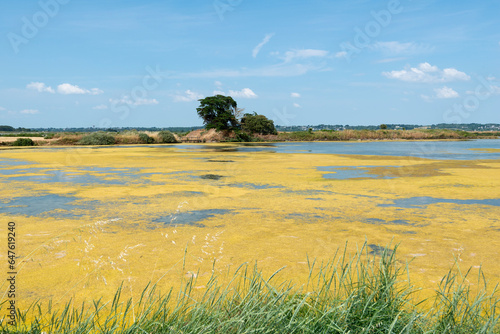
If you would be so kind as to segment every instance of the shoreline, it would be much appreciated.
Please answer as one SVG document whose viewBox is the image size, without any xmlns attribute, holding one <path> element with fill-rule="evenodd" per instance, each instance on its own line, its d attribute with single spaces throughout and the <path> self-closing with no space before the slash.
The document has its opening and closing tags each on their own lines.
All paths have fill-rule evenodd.
<svg viewBox="0 0 500 334">
<path fill-rule="evenodd" d="M 212 130 L 198 130 L 188 133 L 172 133 L 171 141 L 166 142 L 159 138 L 158 132 L 125 131 L 120 133 L 106 132 L 81 133 L 65 132 L 51 134 L 44 136 L 0 136 L 0 149 L 11 147 L 36 147 L 103 146 L 144 145 L 175 144 L 212 144 L 216 143 L 227 144 L 231 143 L 254 144 L 301 142 L 394 142 L 399 141 L 403 142 L 410 141 L 462 141 L 482 139 L 500 139 L 500 132 L 469 132 L 458 130 L 444 130 L 371 130 L 317 131 L 282 132 L 275 135 L 262 135 L 258 134 L 248 135 L 247 140 L 242 140 L 239 132 L 216 132 Z M 107 137 L 107 141 L 94 141 L 90 144 L 83 144 L 82 139 L 96 134 Z M 27 144 L 15 144 L 21 138 L 31 142 Z M 140 137 L 145 135 L 150 141 L 146 142 Z"/>
</svg>

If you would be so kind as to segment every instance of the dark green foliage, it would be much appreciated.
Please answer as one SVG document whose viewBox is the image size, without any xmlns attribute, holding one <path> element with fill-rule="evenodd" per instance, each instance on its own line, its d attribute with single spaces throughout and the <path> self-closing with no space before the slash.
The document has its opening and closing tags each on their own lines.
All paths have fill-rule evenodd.
<svg viewBox="0 0 500 334">
<path fill-rule="evenodd" d="M 35 144 L 33 140 L 29 138 L 19 138 L 11 144 L 14 146 L 34 146 Z"/>
<path fill-rule="evenodd" d="M 32 133 L 20 132 L 22 133 L 17 132 L 16 133 L 12 133 L 2 134 L 3 137 L 43 137 L 46 135 L 43 133 Z"/>
<path fill-rule="evenodd" d="M 177 141 L 174 135 L 169 131 L 162 131 L 158 132 L 158 139 L 159 143 L 177 143 Z"/>
<path fill-rule="evenodd" d="M 276 135 L 277 133 L 276 129 L 274 125 L 274 122 L 263 115 L 259 115 L 255 112 L 252 114 L 248 114 L 250 113 L 245 114 L 241 120 L 241 127 L 242 131 L 252 134 L 253 133 L 257 133 L 262 135 L 266 135 L 271 134 Z"/>
<path fill-rule="evenodd" d="M 97 133 L 93 133 L 85 136 L 79 141 L 78 140 L 78 144 L 83 145 L 114 145 L 116 142 L 115 137 L 111 135 L 106 133 L 98 132 Z"/>
<path fill-rule="evenodd" d="M 237 104 L 230 96 L 217 95 L 215 96 L 207 97 L 198 101 L 200 101 L 200 105 L 197 110 L 198 115 L 202 118 L 207 130 L 213 128 L 219 131 L 238 129 L 239 124 L 236 118 Z"/>
<path fill-rule="evenodd" d="M 147 144 L 151 144 L 155 142 L 154 138 L 151 137 L 145 133 L 139 133 L 139 141 L 142 143 Z"/>
<path fill-rule="evenodd" d="M 16 131 L 14 130 L 16 129 L 11 126 L 4 125 L 0 125 L 0 131 L 8 131 L 6 132 Z"/>
<path fill-rule="evenodd" d="M 380 127 L 380 129 L 385 130 L 387 129 L 387 125 L 385 124 L 381 124 Z"/>
<path fill-rule="evenodd" d="M 253 141 L 252 136 L 250 134 L 243 132 L 237 132 L 236 135 L 236 140 L 239 142 L 249 142 Z"/>
</svg>

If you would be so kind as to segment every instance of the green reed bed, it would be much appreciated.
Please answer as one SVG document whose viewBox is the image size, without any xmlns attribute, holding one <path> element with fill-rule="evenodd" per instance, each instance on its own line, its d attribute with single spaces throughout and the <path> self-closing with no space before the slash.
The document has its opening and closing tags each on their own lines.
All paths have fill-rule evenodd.
<svg viewBox="0 0 500 334">
<path fill-rule="evenodd" d="M 50 303 L 42 307 L 41 303 L 35 303 L 27 310 L 18 312 L 18 323 L 15 328 L 4 323 L 0 326 L 1 333 L 500 333 L 499 320 L 499 300 L 496 288 L 489 290 L 481 270 L 475 279 L 473 291 L 469 282 L 473 276 L 470 271 L 463 273 L 457 268 L 452 268 L 440 283 L 433 300 L 416 300 L 417 289 L 411 285 L 408 266 L 396 260 L 396 252 L 387 249 L 380 254 L 369 254 L 364 246 L 356 255 L 349 257 L 345 252 L 337 252 L 329 262 L 319 264 L 309 260 L 309 278 L 302 285 L 283 279 L 281 269 L 270 276 L 265 276 L 257 266 L 242 265 L 231 274 L 229 283 L 219 283 L 219 277 L 215 274 L 206 282 L 204 291 L 193 289 L 199 282 L 194 278 L 182 281 L 181 288 L 177 293 L 172 290 L 165 294 L 158 293 L 153 285 L 146 287 L 138 300 L 121 300 L 121 287 L 117 292 L 112 302 L 104 303 L 99 300 L 78 307 L 69 303 L 61 310 L 53 309 Z M 423 302 L 433 307 L 422 307 Z M 2 307 L 2 315 L 5 311 L 5 303 Z"/>
</svg>

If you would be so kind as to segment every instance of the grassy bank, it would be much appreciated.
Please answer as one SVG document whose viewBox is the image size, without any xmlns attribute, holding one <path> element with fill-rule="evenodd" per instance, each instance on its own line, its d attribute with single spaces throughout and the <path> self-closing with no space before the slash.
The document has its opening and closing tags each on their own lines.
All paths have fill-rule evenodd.
<svg viewBox="0 0 500 334">
<path fill-rule="evenodd" d="M 240 135 L 228 134 L 225 140 L 220 140 L 220 135 L 216 138 L 203 140 L 203 142 L 236 141 L 252 141 L 257 142 L 261 141 L 272 142 L 303 141 L 360 141 L 381 140 L 458 140 L 475 139 L 496 138 L 500 137 L 500 132 L 469 132 L 460 130 L 434 129 L 416 129 L 414 130 L 346 130 L 340 131 L 330 130 L 310 131 L 282 132 L 277 135 Z M 162 140 L 161 132 L 141 132 L 129 130 L 118 133 L 114 132 L 80 133 L 67 132 L 44 134 L 39 134 L 40 140 L 33 138 L 33 144 L 37 146 L 100 145 L 152 144 L 174 142 Z M 176 142 L 182 142 L 186 133 L 175 133 Z M 16 146 L 13 141 L 0 141 L 0 146 Z M 85 140 L 89 137 L 95 137 L 101 135 L 100 139 Z M 19 134 L 18 137 L 25 137 L 26 134 Z M 13 138 L 17 135 L 8 135 Z"/>
<path fill-rule="evenodd" d="M 138 300 L 120 300 L 121 289 L 118 290 L 113 301 L 106 303 L 97 300 L 88 305 L 74 306 L 70 303 L 58 311 L 45 302 L 34 303 L 28 310 L 19 312 L 17 327 L 10 327 L 3 322 L 0 328 L 3 333 L 465 333 L 500 333 L 499 320 L 499 299 L 496 290 L 488 290 L 483 274 L 474 275 L 469 271 L 464 274 L 454 267 L 441 281 L 433 298 L 423 300 L 419 296 L 418 289 L 411 284 L 408 266 L 401 263 L 396 259 L 396 251 L 380 247 L 380 252 L 370 255 L 365 247 L 352 257 L 338 251 L 329 262 L 320 264 L 308 260 L 309 274 L 308 282 L 292 282 L 283 279 L 278 271 L 266 277 L 256 266 L 243 265 L 226 277 L 211 276 L 206 282 L 197 282 L 196 278 L 184 279 L 179 291 L 172 290 L 165 294 L 158 293 L 154 287 L 147 287 Z M 6 303 L 1 306 L 4 315 Z"/>
<path fill-rule="evenodd" d="M 500 136 L 500 132 L 470 132 L 458 130 L 448 130 L 444 129 L 440 130 L 430 129 L 416 129 L 414 130 L 349 130 L 337 131 L 331 130 L 294 132 L 280 133 L 276 139 L 280 141 L 340 141 L 363 140 L 439 140 L 448 139 L 455 140 L 489 138 L 495 138 Z"/>
</svg>

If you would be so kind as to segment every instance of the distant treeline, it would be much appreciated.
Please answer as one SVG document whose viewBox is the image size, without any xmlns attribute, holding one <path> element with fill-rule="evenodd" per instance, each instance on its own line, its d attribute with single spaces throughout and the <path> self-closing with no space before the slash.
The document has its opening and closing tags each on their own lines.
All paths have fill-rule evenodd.
<svg viewBox="0 0 500 334">
<path fill-rule="evenodd" d="M 59 128 L 33 128 L 29 129 L 23 128 L 15 128 L 11 126 L 1 125 L 0 128 L 0 132 L 75 132 L 79 133 L 90 132 L 97 132 L 101 131 L 110 132 L 118 132 L 134 130 L 141 131 L 149 131 L 154 132 L 167 130 L 173 132 L 188 132 L 204 128 L 203 126 L 181 127 L 165 127 L 161 128 L 157 127 L 124 127 L 102 128 L 91 127 L 83 128 L 85 127 Z"/>
<path fill-rule="evenodd" d="M 460 124 L 441 123 L 439 124 L 428 125 L 406 124 L 385 124 L 386 129 L 395 130 L 431 129 L 444 129 L 470 131 L 500 131 L 500 124 L 491 123 L 485 124 L 474 123 Z M 338 131 L 345 130 L 375 130 L 380 129 L 380 125 L 371 125 L 365 126 L 357 125 L 353 126 L 349 125 L 334 125 L 320 124 L 319 125 L 287 126 L 277 125 L 276 127 L 278 131 L 294 132 L 299 131 L 306 131 L 312 128 L 312 131 L 323 130 L 334 130 Z"/>
<path fill-rule="evenodd" d="M 11 126 L 4 125 L 0 125 L 0 132 L 81 132 L 95 132 L 99 131 L 114 132 L 118 132 L 130 130 L 145 131 L 161 131 L 165 130 L 177 133 L 183 133 L 204 128 L 203 126 L 181 127 L 124 127 L 102 128 L 91 127 L 53 128 L 15 128 Z M 476 123 L 460 124 L 441 123 L 430 125 L 404 124 L 385 124 L 387 129 L 394 130 L 429 129 L 447 129 L 469 131 L 500 131 L 500 124 L 493 123 L 483 124 Z M 306 125 L 300 126 L 296 125 L 290 126 L 277 125 L 276 129 L 281 132 L 287 132 L 308 131 L 310 128 L 312 131 L 325 130 L 334 130 L 338 131 L 345 130 L 375 130 L 380 129 L 380 125 L 372 125 L 364 126 L 358 125 L 354 126 L 348 125 L 334 125 L 320 124 L 318 125 Z"/>
</svg>

